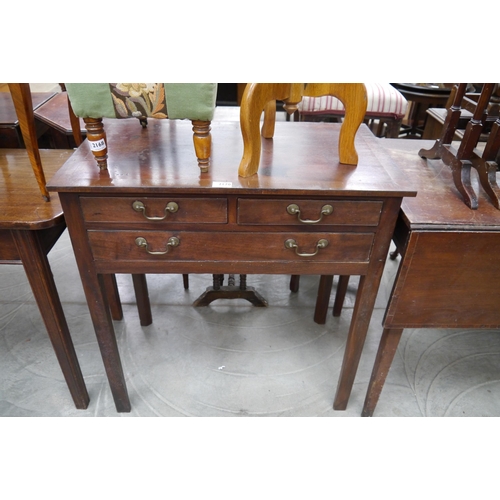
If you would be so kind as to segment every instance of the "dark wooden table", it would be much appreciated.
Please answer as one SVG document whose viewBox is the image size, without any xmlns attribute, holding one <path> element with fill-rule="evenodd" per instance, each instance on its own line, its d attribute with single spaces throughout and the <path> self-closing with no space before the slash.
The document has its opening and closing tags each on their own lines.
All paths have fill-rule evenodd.
<svg viewBox="0 0 500 500">
<path fill-rule="evenodd" d="M 0 92 L 0 148 L 24 148 L 24 143 L 18 118 L 10 92 Z M 35 92 L 31 94 L 32 98 L 33 109 L 35 110 L 51 99 L 56 94 L 52 92 Z M 36 128 L 37 136 L 40 137 L 47 129 L 47 125 L 42 123 L 38 123 Z"/>
<path fill-rule="evenodd" d="M 47 128 L 45 135 L 51 148 L 56 149 L 70 149 L 76 147 L 68 109 L 68 99 L 66 91 L 57 94 L 51 99 L 40 106 L 35 110 L 34 115 L 36 122 L 39 122 Z M 83 120 L 79 118 L 81 133 L 84 139 L 86 135 L 86 131 Z"/>
<path fill-rule="evenodd" d="M 88 408 L 89 398 L 79 365 L 47 257 L 48 253 L 66 228 L 64 217 L 57 195 L 53 196 L 50 202 L 43 201 L 26 151 L 19 149 L 1 149 L 0 157 L 0 264 L 22 264 L 24 268 L 59 363 L 76 407 L 80 409 Z M 74 151 L 40 151 L 46 175 L 52 176 L 70 156 Z"/>
<path fill-rule="evenodd" d="M 103 284 L 103 277 L 111 273 L 306 274 L 349 274 L 361 276 L 334 406 L 339 411 L 346 408 L 363 346 L 402 197 L 416 194 L 391 162 L 378 160 L 380 146 L 367 127 L 362 126 L 357 134 L 356 145 L 360 160 L 358 166 L 341 165 L 338 161 L 338 143 L 339 125 L 316 123 L 277 123 L 274 140 L 264 140 L 259 173 L 247 178 L 237 177 L 243 146 L 239 123 L 213 122 L 213 148 L 209 173 L 200 173 L 193 150 L 191 125 L 185 122 L 153 120 L 144 131 L 131 120 L 115 121 L 107 130 L 110 155 L 107 171 L 99 171 L 86 141 L 48 183 L 49 189 L 59 193 L 109 382 L 117 410 L 126 413 L 131 407 Z M 290 209 L 291 204 L 298 206 L 299 214 Z"/>
<path fill-rule="evenodd" d="M 400 137 L 404 136 L 408 138 L 421 138 L 426 126 L 427 117 L 426 110 L 429 108 L 437 108 L 446 106 L 451 90 L 451 85 L 447 83 L 447 87 L 440 87 L 434 84 L 398 83 L 391 83 L 398 91 L 402 93 L 409 103 L 410 107 L 407 126 L 402 126 L 400 132 Z"/>
<path fill-rule="evenodd" d="M 402 257 L 398 272 L 385 315 L 383 334 L 369 386 L 363 412 L 363 416 L 372 416 L 404 328 L 500 328 L 500 252 L 500 211 L 495 208 L 475 181 L 472 186 L 479 194 L 480 201 L 478 210 L 471 210 L 464 203 L 453 182 L 450 169 L 440 160 L 423 160 L 418 155 L 419 148 L 431 148 L 435 141 L 385 140 L 383 144 L 388 148 L 388 159 L 396 162 L 403 174 L 411 180 L 418 193 L 417 198 L 404 198 L 393 238 Z"/>
</svg>

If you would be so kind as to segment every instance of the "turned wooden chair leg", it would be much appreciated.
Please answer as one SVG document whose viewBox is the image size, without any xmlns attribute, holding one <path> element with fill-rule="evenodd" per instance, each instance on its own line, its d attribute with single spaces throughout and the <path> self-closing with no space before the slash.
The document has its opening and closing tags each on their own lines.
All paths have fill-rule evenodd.
<svg viewBox="0 0 500 500">
<path fill-rule="evenodd" d="M 46 182 L 39 152 L 35 124 L 31 92 L 28 83 L 9 83 L 9 89 L 12 97 L 19 122 L 23 138 L 30 162 L 37 182 L 42 195 L 45 201 L 50 201 L 50 196 L 46 187 Z"/>
<path fill-rule="evenodd" d="M 107 143 L 106 134 L 103 127 L 102 118 L 84 118 L 85 125 L 87 132 L 87 138 L 92 152 L 100 169 L 105 171 L 107 168 Z"/>
<path fill-rule="evenodd" d="M 209 121 L 192 120 L 193 129 L 193 140 L 199 168 L 201 172 L 207 172 L 209 168 L 209 161 L 211 153 L 211 139 L 210 126 L 211 122 Z"/>
</svg>

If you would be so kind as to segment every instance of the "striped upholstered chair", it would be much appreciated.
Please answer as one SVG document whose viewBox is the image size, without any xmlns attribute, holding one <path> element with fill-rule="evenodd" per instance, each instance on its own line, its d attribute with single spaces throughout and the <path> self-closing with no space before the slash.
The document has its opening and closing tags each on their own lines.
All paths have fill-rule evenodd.
<svg viewBox="0 0 500 500">
<path fill-rule="evenodd" d="M 107 147 L 106 136 L 102 123 L 102 118 L 138 118 L 143 126 L 147 126 L 147 118 L 189 119 L 193 122 L 193 138 L 195 151 L 201 171 L 207 171 L 211 150 L 210 124 L 214 114 L 217 88 L 217 83 L 68 83 L 65 84 L 72 110 L 77 117 L 83 118 L 87 131 L 87 138 L 100 169 L 107 169 Z"/>
<path fill-rule="evenodd" d="M 367 110 L 365 116 L 365 120 L 371 127 L 373 132 L 379 137 L 389 137 L 394 138 L 398 137 L 402 121 L 406 113 L 408 103 L 404 96 L 396 89 L 388 83 L 365 83 L 367 94 Z M 337 120 L 345 115 L 344 105 L 334 96 L 310 97 L 304 96 L 302 100 L 298 105 L 298 113 L 300 121 L 323 121 L 329 119 Z"/>
</svg>

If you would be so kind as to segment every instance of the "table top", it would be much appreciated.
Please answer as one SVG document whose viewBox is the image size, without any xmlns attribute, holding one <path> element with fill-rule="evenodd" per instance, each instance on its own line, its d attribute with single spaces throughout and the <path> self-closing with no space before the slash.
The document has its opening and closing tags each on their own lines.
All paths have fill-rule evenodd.
<svg viewBox="0 0 500 500">
<path fill-rule="evenodd" d="M 57 193 L 53 194 L 49 202 L 44 201 L 35 178 L 26 150 L 20 149 L 0 149 L 0 229 L 45 229 L 63 221 L 63 214 Z M 39 150 L 46 178 L 50 178 L 72 154 L 73 150 Z"/>
<path fill-rule="evenodd" d="M 18 120 L 11 94 L 8 92 L 0 92 L 0 127 L 12 126 L 18 124 Z M 52 92 L 34 92 L 30 95 L 32 96 L 33 109 L 35 110 L 53 97 L 56 94 Z"/>
<path fill-rule="evenodd" d="M 394 163 L 385 156 L 380 160 L 383 148 L 365 125 L 361 126 L 356 137 L 356 147 L 359 157 L 359 165 L 353 166 L 340 164 L 338 160 L 338 138 L 340 125 L 328 123 L 277 122 L 273 140 L 263 140 L 260 168 L 256 175 L 246 178 L 238 177 L 238 168 L 243 152 L 243 140 L 238 122 L 212 122 L 212 152 L 209 172 L 201 173 L 197 165 L 192 138 L 192 125 L 189 121 L 151 120 L 145 131 L 135 120 L 115 120 L 106 124 L 108 144 L 108 171 L 99 171 L 87 142 L 83 144 L 54 177 L 48 183 L 48 190 L 61 192 L 124 193 L 160 193 L 166 190 L 180 194 L 203 194 L 206 189 L 212 194 L 252 194 L 256 195 L 305 194 L 309 193 L 319 196 L 377 196 L 390 197 L 415 196 L 416 192 Z"/>
<path fill-rule="evenodd" d="M 36 118 L 59 131 L 66 134 L 71 134 L 72 130 L 68 108 L 68 99 L 66 91 L 57 94 L 52 98 L 37 108 L 34 113 Z M 80 127 L 83 132 L 86 130 L 82 119 L 80 119 Z"/>
<path fill-rule="evenodd" d="M 474 189 L 478 195 L 479 205 L 478 210 L 472 210 L 467 207 L 452 180 L 451 169 L 440 160 L 426 160 L 419 157 L 418 152 L 421 148 L 430 149 L 436 141 L 426 140 L 380 139 L 390 157 L 401 169 L 402 173 L 410 179 L 414 188 L 418 191 L 417 198 L 403 198 L 402 209 L 404 218 L 412 229 L 439 230 L 500 230 L 500 211 L 494 207 L 478 182 L 477 174 L 473 168 L 471 176 Z"/>
</svg>

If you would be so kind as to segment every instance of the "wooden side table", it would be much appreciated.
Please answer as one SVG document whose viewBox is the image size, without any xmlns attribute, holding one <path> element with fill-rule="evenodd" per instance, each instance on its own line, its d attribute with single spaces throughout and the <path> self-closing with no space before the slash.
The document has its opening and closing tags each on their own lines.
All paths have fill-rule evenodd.
<svg viewBox="0 0 500 500">
<path fill-rule="evenodd" d="M 346 409 L 364 343 L 395 223 L 402 198 L 416 194 L 405 179 L 399 178 L 397 166 L 389 162 L 380 162 L 374 153 L 380 146 L 366 126 L 361 127 L 355 140 L 360 162 L 357 166 L 340 164 L 338 158 L 339 125 L 335 124 L 297 123 L 277 123 L 273 141 L 264 141 L 259 173 L 245 178 L 237 176 L 243 145 L 239 123 L 213 123 L 214 144 L 210 171 L 202 174 L 194 166 L 190 123 L 158 120 L 144 131 L 125 120 L 112 123 L 107 131 L 108 141 L 114 152 L 105 171 L 98 171 L 86 141 L 48 183 L 49 189 L 59 193 L 102 356 L 117 410 L 126 413 L 131 407 L 103 284 L 104 277 L 112 273 L 295 274 L 352 274 L 361 276 L 336 396 L 333 408 Z"/>
<path fill-rule="evenodd" d="M 62 371 L 75 405 L 79 409 L 86 409 L 89 403 L 89 398 L 79 365 L 47 257 L 48 253 L 66 228 L 64 217 L 57 195 L 52 196 L 50 203 L 42 199 L 26 150 L 17 149 L 1 149 L 0 154 L 0 241 L 0 264 L 22 264 L 24 268 Z M 59 150 L 55 151 L 40 151 L 45 172 L 49 178 L 71 155 L 74 151 Z"/>
<path fill-rule="evenodd" d="M 464 203 L 453 181 L 450 169 L 440 160 L 424 160 L 418 156 L 419 149 L 432 146 L 432 141 L 409 141 L 399 140 L 384 140 L 387 151 L 387 161 L 393 161 L 398 165 L 404 175 L 411 179 L 418 192 L 417 198 L 404 198 L 393 238 L 402 259 L 385 314 L 383 334 L 373 370 L 363 410 L 363 416 L 371 416 L 374 411 L 404 328 L 500 328 L 500 255 L 497 250 L 500 245 L 500 212 L 493 205 L 475 180 L 473 186 L 479 194 L 480 203 L 477 210 L 470 210 Z"/>
</svg>

